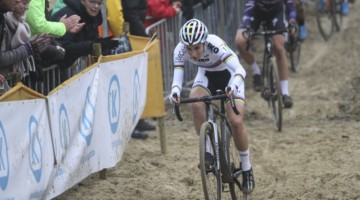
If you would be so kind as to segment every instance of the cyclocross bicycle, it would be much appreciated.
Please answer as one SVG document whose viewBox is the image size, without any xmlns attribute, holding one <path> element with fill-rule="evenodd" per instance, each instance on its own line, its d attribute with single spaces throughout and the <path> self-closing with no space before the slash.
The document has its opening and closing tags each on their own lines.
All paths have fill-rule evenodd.
<svg viewBox="0 0 360 200">
<path fill-rule="evenodd" d="M 218 90 L 216 95 L 210 96 L 206 96 L 195 98 L 180 99 L 180 104 L 184 104 L 198 102 L 204 102 L 206 106 L 206 121 L 202 124 L 199 136 L 199 152 L 201 177 L 204 195 L 206 200 L 213 199 L 220 200 L 223 193 L 230 192 L 232 200 L 239 199 L 242 195 L 244 200 L 247 200 L 247 195 L 242 192 L 242 187 L 241 182 L 242 172 L 240 160 L 232 135 L 230 126 L 226 116 L 225 105 L 226 100 L 229 99 L 234 112 L 240 114 L 236 108 L 233 97 L 229 97 L 220 90 Z M 214 158 L 212 164 L 208 164 L 205 158 L 205 154 L 210 151 Z M 174 105 L 174 111 L 179 121 L 183 120 L 180 114 L 179 105 Z M 212 102 L 216 100 L 220 100 L 220 107 Z M 210 149 L 206 150 L 206 145 L 207 141 L 210 142 Z"/>
<path fill-rule="evenodd" d="M 278 131 L 281 132 L 282 128 L 282 111 L 283 107 L 282 96 L 279 77 L 278 72 L 275 55 L 274 57 L 273 52 L 273 45 L 271 40 L 271 36 L 278 34 L 284 33 L 288 31 L 288 29 L 278 30 L 268 30 L 264 22 L 261 23 L 262 31 L 258 32 L 253 32 L 248 29 L 243 32 L 245 38 L 247 38 L 247 50 L 250 45 L 250 41 L 251 37 L 261 35 L 259 36 L 264 36 L 264 53 L 262 69 L 261 78 L 262 89 L 261 90 L 261 95 L 267 102 L 269 107 L 271 107 L 271 113 L 274 120 L 274 123 Z"/>
<path fill-rule="evenodd" d="M 329 40 L 335 30 L 338 31 L 342 30 L 341 29 L 342 23 L 342 11 L 343 1 L 345 0 L 317 0 L 316 3 L 316 17 L 317 25 L 321 34 L 325 41 Z"/>
</svg>

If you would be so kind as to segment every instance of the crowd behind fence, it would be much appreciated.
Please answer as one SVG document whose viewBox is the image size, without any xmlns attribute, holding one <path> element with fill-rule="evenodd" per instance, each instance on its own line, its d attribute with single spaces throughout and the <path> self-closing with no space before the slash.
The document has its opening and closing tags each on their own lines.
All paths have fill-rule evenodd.
<svg viewBox="0 0 360 200">
<path fill-rule="evenodd" d="M 230 48 L 234 50 L 236 49 L 234 40 L 237 29 L 242 19 L 242 11 L 244 10 L 245 0 L 222 0 L 220 1 L 216 1 L 205 9 L 203 9 L 201 3 L 194 6 L 194 17 L 204 22 L 207 26 L 210 34 L 215 34 L 223 38 Z M 179 40 L 179 30 L 186 20 L 181 13 L 173 18 L 163 19 L 145 29 L 150 36 L 155 31 L 159 40 L 160 47 L 163 81 L 164 95 L 166 100 L 171 91 L 171 86 L 173 75 L 173 51 Z M 78 60 L 72 67 L 67 70 L 61 70 L 57 65 L 53 65 L 44 69 L 44 81 L 29 85 L 35 90 L 45 95 L 61 83 L 64 76 L 68 78 L 77 73 L 89 65 L 88 58 L 86 57 Z M 185 68 L 184 83 L 184 90 L 189 90 L 198 69 L 188 64 Z"/>
</svg>

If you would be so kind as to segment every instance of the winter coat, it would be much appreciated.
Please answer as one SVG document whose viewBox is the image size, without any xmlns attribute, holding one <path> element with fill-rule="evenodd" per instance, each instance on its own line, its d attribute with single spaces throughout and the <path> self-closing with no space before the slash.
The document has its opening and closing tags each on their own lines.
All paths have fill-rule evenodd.
<svg viewBox="0 0 360 200">
<path fill-rule="evenodd" d="M 122 0 L 123 12 L 123 16 L 125 21 L 129 23 L 130 29 L 130 34 L 133 35 L 147 37 L 145 30 L 144 24 L 146 15 L 147 4 L 147 0 Z"/>
<path fill-rule="evenodd" d="M 102 24 L 102 19 L 101 12 L 95 17 L 90 16 L 85 9 L 85 7 L 81 4 L 80 0 L 63 0 L 67 6 L 63 8 L 50 17 L 52 20 L 57 21 L 64 15 L 70 16 L 75 14 L 80 15 L 81 19 L 80 23 L 85 23 L 84 27 L 77 33 L 67 33 L 62 37 L 56 39 L 62 46 L 65 50 L 66 54 L 64 59 L 59 63 L 60 67 L 65 68 L 69 67 L 80 57 L 89 55 L 93 53 L 92 45 L 94 41 L 99 39 L 98 26 Z"/>
<path fill-rule="evenodd" d="M 173 17 L 177 14 L 175 9 L 173 7 L 170 0 L 148 0 L 147 5 L 146 18 L 144 26 L 147 27 L 159 20 L 165 18 L 169 18 Z"/>
<path fill-rule="evenodd" d="M 66 32 L 66 27 L 64 23 L 58 21 L 48 21 L 46 18 L 46 13 L 45 15 L 46 7 L 46 0 L 31 0 L 29 4 L 29 5 L 26 16 L 26 21 L 29 25 L 30 26 L 32 35 L 35 35 L 41 33 L 47 33 L 52 36 L 56 36 L 59 37 L 63 36 Z"/>
<path fill-rule="evenodd" d="M 6 24 L 4 14 L 0 14 L 0 67 L 0 74 L 1 74 L 5 76 L 9 74 L 9 72 L 15 71 L 13 69 L 13 67 L 14 63 L 18 63 L 20 61 L 25 61 L 29 56 L 25 46 L 21 45 L 16 48 L 12 48 L 11 45 L 12 36 L 9 32 L 9 29 Z"/>
</svg>

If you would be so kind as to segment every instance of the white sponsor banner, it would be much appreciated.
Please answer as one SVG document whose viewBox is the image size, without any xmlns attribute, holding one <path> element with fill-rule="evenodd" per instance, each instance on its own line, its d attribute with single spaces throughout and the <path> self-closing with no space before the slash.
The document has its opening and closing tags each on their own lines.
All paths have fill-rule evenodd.
<svg viewBox="0 0 360 200">
<path fill-rule="evenodd" d="M 147 53 L 143 53 L 138 55 L 125 59 L 100 64 L 100 76 L 102 81 L 99 85 L 99 91 L 101 91 L 101 95 L 99 95 L 97 107 L 96 121 L 103 122 L 95 124 L 95 129 L 102 133 L 104 137 L 109 137 L 111 142 L 109 147 L 111 151 L 103 152 L 106 154 L 102 158 L 105 162 L 105 168 L 113 167 L 120 161 L 124 150 L 133 130 L 141 116 L 145 106 L 146 100 L 147 76 Z"/>
<path fill-rule="evenodd" d="M 0 189 L 0 200 L 17 199 L 41 199 L 46 192 L 51 177 L 54 172 L 54 158 L 53 149 L 45 99 L 38 99 L 36 100 L 16 101 L 0 103 Z"/>
<path fill-rule="evenodd" d="M 93 141 L 97 142 L 94 136 L 94 117 L 96 113 L 95 107 L 98 94 L 99 70 L 98 66 L 80 76 L 72 82 L 48 97 L 49 115 L 51 123 L 56 163 L 56 175 L 54 178 L 52 189 L 48 195 L 58 195 L 84 178 L 88 175 L 99 170 L 96 164 L 99 158 Z M 106 138 L 101 138 L 100 142 L 107 143 Z"/>
<path fill-rule="evenodd" d="M 131 133 L 142 113 L 145 105 L 146 97 L 147 65 L 147 53 L 141 53 L 141 54 L 128 58 L 100 64 L 82 75 L 78 78 L 60 90 L 48 97 L 49 113 L 55 153 L 55 157 L 57 162 L 56 169 L 56 173 L 51 190 L 48 194 L 47 198 L 53 198 L 82 180 L 90 174 L 116 165 L 120 160 Z"/>
</svg>

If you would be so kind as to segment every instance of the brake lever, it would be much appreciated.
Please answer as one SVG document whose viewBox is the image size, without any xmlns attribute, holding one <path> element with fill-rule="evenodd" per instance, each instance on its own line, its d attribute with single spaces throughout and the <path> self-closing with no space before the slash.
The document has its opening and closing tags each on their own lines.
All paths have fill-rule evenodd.
<svg viewBox="0 0 360 200">
<path fill-rule="evenodd" d="M 239 115 L 240 113 L 237 108 L 235 102 L 233 95 L 231 95 L 229 96 L 230 104 L 233 110 L 236 115 Z M 231 88 L 230 87 L 226 87 L 226 92 L 230 92 Z"/>
</svg>

